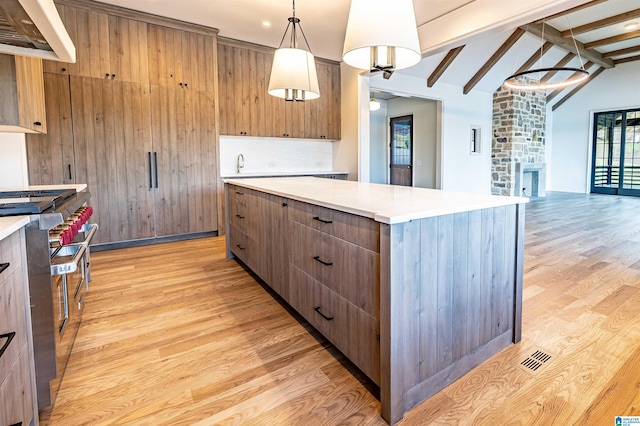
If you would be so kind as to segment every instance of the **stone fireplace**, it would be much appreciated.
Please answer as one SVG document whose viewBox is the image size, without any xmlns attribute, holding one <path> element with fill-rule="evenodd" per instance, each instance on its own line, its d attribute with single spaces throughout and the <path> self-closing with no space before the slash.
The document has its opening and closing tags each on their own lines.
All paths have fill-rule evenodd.
<svg viewBox="0 0 640 426">
<path fill-rule="evenodd" d="M 545 195 L 546 175 L 545 148 L 546 99 L 544 91 L 526 91 L 501 88 L 493 95 L 492 184 L 492 193 L 497 195 L 514 196 L 541 197 Z"/>
</svg>

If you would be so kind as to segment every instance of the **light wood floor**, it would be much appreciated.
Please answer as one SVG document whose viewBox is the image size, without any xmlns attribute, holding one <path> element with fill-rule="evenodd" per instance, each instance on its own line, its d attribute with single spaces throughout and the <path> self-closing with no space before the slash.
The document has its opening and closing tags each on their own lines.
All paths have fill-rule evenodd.
<svg viewBox="0 0 640 426">
<path fill-rule="evenodd" d="M 295 425 L 382 425 L 374 387 L 316 332 L 277 301 L 235 261 L 225 259 L 223 237 L 98 253 L 92 257 L 93 278 L 82 323 L 53 414 L 42 425 L 96 425 L 121 424 L 150 425 L 212 424 Z M 611 425 L 616 415 L 640 415 L 640 199 L 551 193 L 546 199 L 536 200 L 527 205 L 523 341 L 501 352 L 407 414 L 401 425 Z M 524 371 L 518 365 L 538 347 L 553 357 L 537 372 Z"/>
</svg>

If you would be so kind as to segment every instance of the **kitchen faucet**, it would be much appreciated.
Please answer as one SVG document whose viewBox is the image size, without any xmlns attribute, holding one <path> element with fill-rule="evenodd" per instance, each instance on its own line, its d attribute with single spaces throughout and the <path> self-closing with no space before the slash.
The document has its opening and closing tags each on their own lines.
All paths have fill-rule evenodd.
<svg viewBox="0 0 640 426">
<path fill-rule="evenodd" d="M 242 153 L 240 153 L 237 158 L 237 171 L 238 175 L 240 173 L 242 168 L 244 168 L 244 157 Z"/>
</svg>

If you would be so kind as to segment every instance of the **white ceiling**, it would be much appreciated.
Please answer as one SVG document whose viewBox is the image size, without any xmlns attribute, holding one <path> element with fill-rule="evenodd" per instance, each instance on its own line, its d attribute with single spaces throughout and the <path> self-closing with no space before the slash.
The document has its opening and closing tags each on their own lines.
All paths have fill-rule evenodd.
<svg viewBox="0 0 640 426">
<path fill-rule="evenodd" d="M 291 0 L 100 0 L 106 3 L 220 29 L 220 36 L 276 47 L 280 44 L 292 6 Z M 300 20 L 312 51 L 316 56 L 339 61 L 341 57 L 350 0 L 296 0 L 296 15 Z M 514 29 L 484 32 L 466 41 L 466 45 L 451 67 L 443 74 L 439 81 L 463 87 L 511 34 Z M 541 46 L 541 40 L 527 33 L 500 60 L 478 84 L 474 89 L 493 93 L 501 84 L 505 77 L 511 74 Z M 640 7 L 640 0 L 608 0 L 603 3 L 548 21 L 548 25 L 563 30 L 631 10 Z M 500 4 L 500 0 L 414 0 L 417 25 L 421 25 L 453 12 L 457 14 L 473 3 L 487 5 Z M 397 72 L 425 79 L 430 75 L 446 54 L 447 49 L 425 58 L 415 67 Z M 624 32 L 625 22 L 575 36 L 577 40 L 585 43 Z M 554 66 L 567 52 L 554 46 L 537 65 L 544 67 Z M 631 40 L 597 48 L 601 53 L 634 45 L 638 42 Z M 580 66 L 579 60 L 575 59 L 567 66 Z M 583 3 L 588 0 L 573 0 L 573 4 Z M 271 22 L 270 26 L 263 26 L 264 21 Z M 534 0 L 511 0 L 533 2 Z M 456 20 L 457 25 L 465 24 Z"/>
</svg>

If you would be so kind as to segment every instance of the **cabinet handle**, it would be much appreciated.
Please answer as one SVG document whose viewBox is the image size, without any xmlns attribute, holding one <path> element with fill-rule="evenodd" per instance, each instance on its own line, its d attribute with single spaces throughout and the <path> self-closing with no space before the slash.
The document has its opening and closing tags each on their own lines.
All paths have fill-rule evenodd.
<svg viewBox="0 0 640 426">
<path fill-rule="evenodd" d="M 155 186 L 156 190 L 159 186 L 158 173 L 158 165 L 157 152 L 154 152 L 154 159 L 155 177 Z"/>
<path fill-rule="evenodd" d="M 16 332 L 8 332 L 10 333 L 0 335 L 0 339 L 4 338 L 8 339 L 6 341 L 0 350 L 0 357 L 2 357 L 2 356 L 15 336 Z"/>
<path fill-rule="evenodd" d="M 244 193 L 239 191 L 234 192 L 238 195 L 244 195 Z"/>
<path fill-rule="evenodd" d="M 72 180 L 72 173 L 71 164 L 68 164 L 68 167 L 69 179 Z"/>
<path fill-rule="evenodd" d="M 247 248 L 241 245 L 242 244 L 237 244 L 237 246 L 240 250 L 244 250 Z"/>
<path fill-rule="evenodd" d="M 0 266 L 0 274 L 6 270 L 10 265 L 10 263 L 1 263 Z"/>
<path fill-rule="evenodd" d="M 115 74 L 111 74 L 112 81 L 114 78 L 115 80 L 116 75 Z"/>
<path fill-rule="evenodd" d="M 318 216 L 314 217 L 313 218 L 313 219 L 322 223 L 329 224 L 334 223 L 330 220 L 325 220 L 321 218 Z"/>
<path fill-rule="evenodd" d="M 244 219 L 246 217 L 239 214 L 236 214 L 236 217 L 240 219 Z"/>
<path fill-rule="evenodd" d="M 105 78 L 109 78 L 110 74 L 108 73 L 106 73 L 105 76 Z"/>
<path fill-rule="evenodd" d="M 282 205 L 282 207 L 288 207 L 288 203 L 283 202 Z"/>
<path fill-rule="evenodd" d="M 332 317 L 329 317 L 323 314 L 320 310 L 321 307 L 319 306 L 317 307 L 315 307 L 314 310 L 326 320 L 329 321 L 333 320 L 334 319 L 333 315 Z"/>
<path fill-rule="evenodd" d="M 185 88 L 188 88 L 188 83 L 184 83 Z"/>
<path fill-rule="evenodd" d="M 314 256 L 314 258 L 313 259 L 322 264 L 326 266 L 331 266 L 334 264 L 331 262 L 326 262 L 321 259 L 320 256 Z"/>
<path fill-rule="evenodd" d="M 152 189 L 153 187 L 152 167 L 152 161 L 151 157 L 152 153 L 150 152 L 148 152 L 148 156 L 149 174 L 149 189 Z"/>
<path fill-rule="evenodd" d="M 35 126 L 40 126 L 43 124 L 39 121 L 37 121 L 33 123 Z"/>
<path fill-rule="evenodd" d="M 66 72 L 66 68 L 61 68 L 61 72 Z"/>
</svg>

